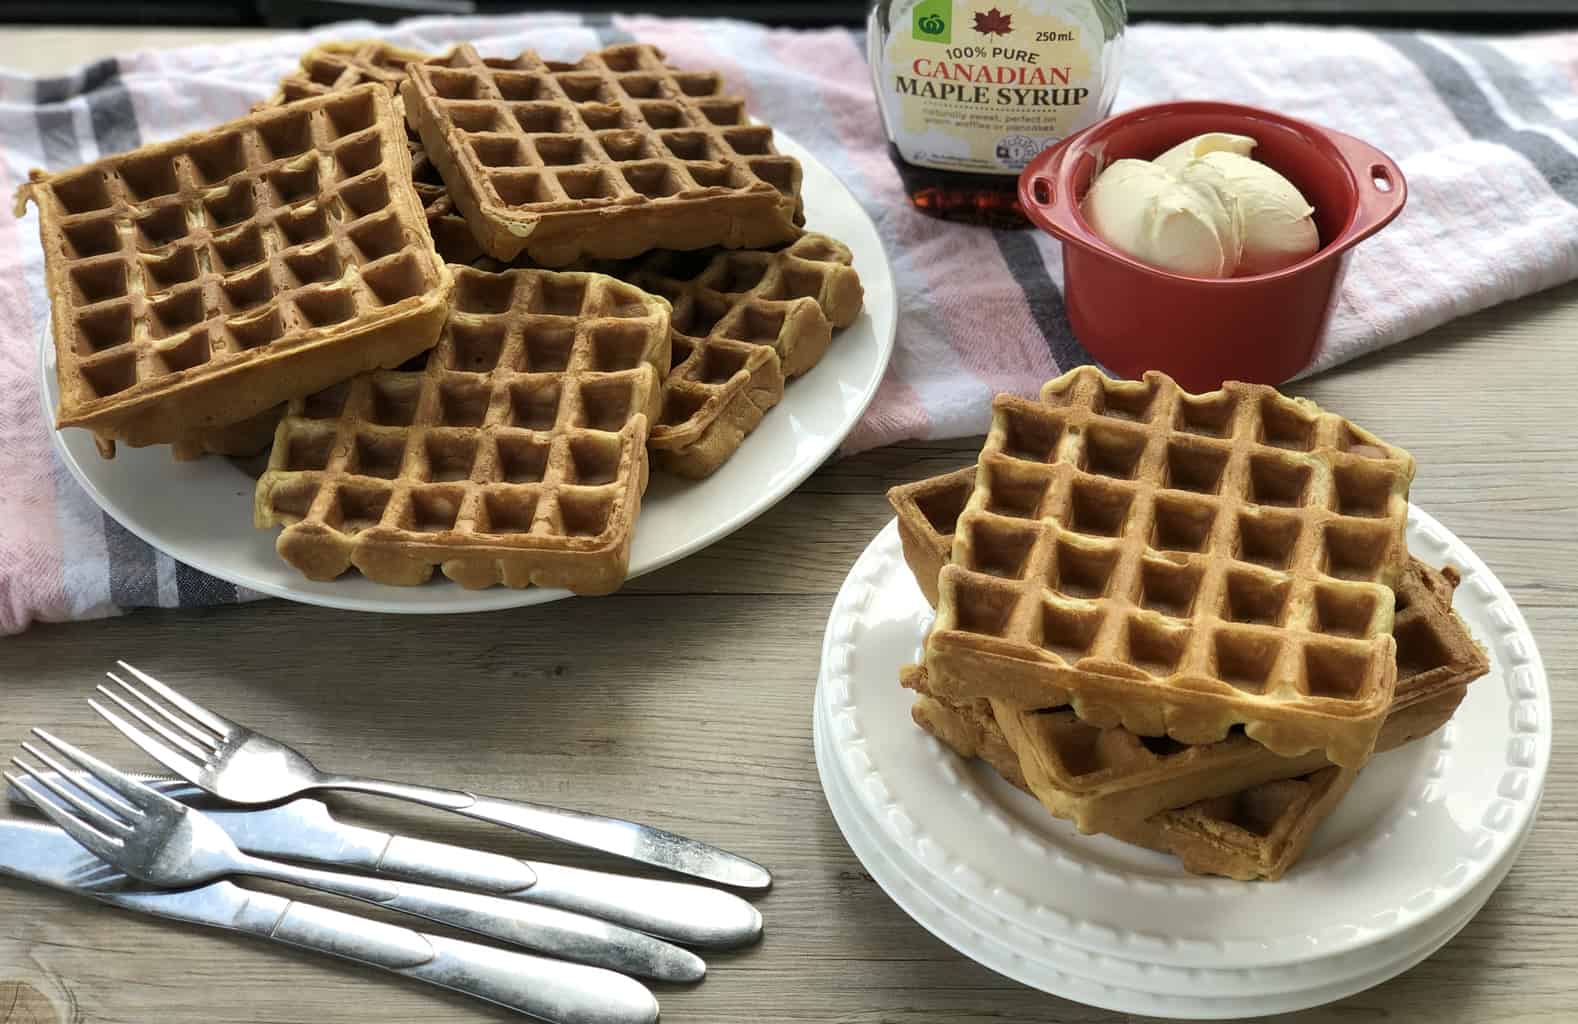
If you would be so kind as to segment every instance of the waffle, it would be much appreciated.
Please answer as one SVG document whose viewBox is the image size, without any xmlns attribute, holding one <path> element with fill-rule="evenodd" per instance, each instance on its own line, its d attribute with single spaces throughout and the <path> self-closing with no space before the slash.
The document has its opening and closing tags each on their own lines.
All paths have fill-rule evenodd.
<svg viewBox="0 0 1578 1024">
<path fill-rule="evenodd" d="M 485 255 L 464 218 L 458 211 L 435 165 L 423 148 L 419 139 L 414 136 L 408 140 L 411 153 L 413 184 L 423 208 L 436 251 L 443 260 L 452 264 L 474 264 Z"/>
<path fill-rule="evenodd" d="M 1153 371 L 1141 382 L 1114 382 L 1087 366 L 1047 383 L 1038 402 L 1001 395 L 979 465 L 977 486 L 961 519 L 950 564 L 939 575 L 939 615 L 925 654 L 936 685 L 947 695 L 996 698 L 1026 709 L 1067 704 L 1090 724 L 1197 743 L 1219 740 L 1241 723 L 1250 737 L 1285 757 L 1322 749 L 1333 764 L 1357 768 L 1367 758 L 1392 697 L 1395 675 L 1391 586 L 1405 564 L 1406 491 L 1414 470 L 1412 457 L 1305 400 L 1291 400 L 1266 387 L 1234 383 L 1208 395 L 1187 395 L 1169 378 Z"/>
<path fill-rule="evenodd" d="M 484 252 L 506 262 L 524 252 L 539 266 L 563 266 L 583 258 L 629 258 L 652 249 L 759 248 L 790 241 L 798 235 L 800 168 L 797 161 L 775 151 L 770 127 L 749 122 L 741 98 L 725 94 L 719 73 L 675 71 L 664 64 L 661 53 L 648 45 L 624 44 L 590 54 L 575 64 L 545 62 L 529 51 L 514 59 L 482 59 L 469 44 L 461 44 L 447 56 L 412 65 L 402 89 L 407 114 Z"/>
<path fill-rule="evenodd" d="M 441 326 L 453 280 L 435 254 L 410 181 L 409 157 L 398 116 L 387 90 L 368 86 L 261 111 L 212 130 L 145 147 L 55 175 L 35 171 L 17 199 L 38 204 L 61 393 L 57 423 L 93 430 L 107 456 L 118 439 L 135 446 L 190 439 L 374 367 L 393 366 L 432 346 Z"/>
<path fill-rule="evenodd" d="M 267 102 L 271 105 L 284 105 L 302 100 L 348 90 L 369 82 L 380 84 L 395 93 L 406 77 L 408 65 L 431 58 L 431 54 L 390 44 L 381 40 L 365 39 L 322 44 L 307 51 L 300 59 L 299 68 L 281 80 L 274 96 Z"/>
<path fill-rule="evenodd" d="M 209 454 L 237 458 L 257 457 L 270 449 L 279 422 L 287 410 L 287 405 L 282 403 L 257 415 L 174 444 L 170 448 L 176 461 L 190 461 Z"/>
<path fill-rule="evenodd" d="M 659 467 L 688 478 L 706 477 L 727 460 L 782 396 L 785 379 L 799 376 L 814 366 L 826 351 L 835 329 L 846 327 L 859 315 L 864 293 L 847 247 L 827 236 L 808 233 L 787 247 L 773 251 L 755 250 L 658 251 L 612 267 L 607 271 L 673 303 L 673 366 L 665 383 L 663 410 L 648 443 Z"/>
<path fill-rule="evenodd" d="M 284 560 L 315 581 L 333 579 L 354 566 L 375 582 L 412 586 L 430 578 L 435 566 L 463 587 L 557 585 L 585 594 L 614 591 L 625 579 L 633 528 L 647 477 L 646 435 L 659 407 L 661 376 L 669 364 L 669 304 L 604 275 L 525 270 L 491 273 L 456 266 L 454 308 L 425 369 L 415 372 L 373 372 L 292 404 L 277 433 L 268 469 L 257 482 L 254 519 L 260 528 L 285 525 L 276 545 Z"/>
<path fill-rule="evenodd" d="M 1320 823 L 1328 817 L 1351 786 L 1358 773 L 1329 766 L 1297 778 L 1262 783 L 1226 795 L 1158 813 L 1146 819 L 1117 825 L 1110 833 L 1117 839 L 1176 856 L 1190 873 L 1220 875 L 1242 880 L 1280 878 L 1299 859 Z M 995 721 L 987 701 L 955 702 L 922 696 L 912 711 L 916 723 L 962 757 L 980 757 L 1009 782 L 1034 796 L 1040 792 L 1033 769 L 1023 769 L 1015 750 Z"/>
<path fill-rule="evenodd" d="M 301 59 L 299 68 L 284 78 L 267 105 L 282 105 L 375 81 L 395 94 L 397 108 L 404 109 L 398 93 L 411 63 L 432 58 L 431 54 L 394 46 L 379 40 L 328 43 L 311 49 Z M 427 218 L 434 245 L 441 258 L 450 263 L 471 264 L 484 255 L 452 201 L 435 166 L 429 158 L 414 130 L 407 125 L 413 183 Z"/>
<path fill-rule="evenodd" d="M 1050 810 L 1087 832 L 1108 831 L 1192 801 L 1229 794 L 1260 782 L 1302 775 L 1328 763 L 1318 751 L 1284 759 L 1236 732 L 1218 743 L 1188 746 L 1164 737 L 1143 737 L 1123 729 L 1098 730 L 1065 708 L 1025 712 L 997 703 L 995 720 L 1040 762 L 1040 774 L 1050 781 L 1040 794 Z M 1452 716 L 1470 682 L 1489 671 L 1488 658 L 1450 607 L 1457 576 L 1450 567 L 1439 572 L 1411 558 L 1396 586 L 1396 611 L 1393 626 L 1398 666 L 1394 698 L 1376 742 L 1376 751 L 1390 750 L 1436 729 Z M 930 600 L 935 600 L 937 576 L 949 557 L 955 525 L 975 488 L 976 470 L 969 468 L 895 488 L 888 495 L 896 511 L 906 561 Z"/>
</svg>

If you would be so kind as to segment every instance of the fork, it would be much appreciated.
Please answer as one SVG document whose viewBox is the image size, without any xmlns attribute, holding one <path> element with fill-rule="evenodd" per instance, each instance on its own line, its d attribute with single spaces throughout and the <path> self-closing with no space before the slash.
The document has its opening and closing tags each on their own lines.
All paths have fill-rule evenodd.
<svg viewBox="0 0 1578 1024">
<path fill-rule="evenodd" d="M 89 700 L 95 711 L 155 760 L 193 784 L 226 801 L 244 805 L 268 804 L 314 791 L 337 790 L 398 799 L 584 847 L 734 888 L 765 890 L 771 886 L 771 874 L 759 864 L 707 844 L 639 823 L 523 801 L 487 797 L 466 792 L 322 772 L 298 751 L 205 708 L 122 660 L 116 663 L 179 713 L 111 673 L 106 673 L 133 701 L 100 684 L 97 690 L 161 739 L 156 739 L 95 700 Z"/>
<path fill-rule="evenodd" d="M 49 775 L 20 758 L 11 759 L 33 785 L 6 772 L 12 784 L 36 797 L 53 796 L 35 804 L 83 846 L 134 878 L 167 889 L 189 888 L 239 874 L 320 890 L 505 941 L 564 959 L 665 981 L 700 981 L 706 964 L 690 952 L 631 929 L 551 908 L 511 902 L 490 896 L 335 873 L 281 863 L 243 853 L 214 819 L 141 783 L 45 731 L 35 728 L 31 732 L 57 755 L 26 742 L 22 749 L 58 774 Z M 73 786 L 65 782 L 74 767 L 83 781 Z"/>
<path fill-rule="evenodd" d="M 337 957 L 489 1002 L 552 1024 L 656 1024 L 660 1008 L 651 993 L 633 980 L 601 968 L 578 965 L 422 932 L 259 891 L 242 889 L 225 880 L 178 891 L 162 890 L 136 882 L 84 848 L 59 827 L 0 818 L 0 877 L 14 877 L 95 898 L 108 906 L 246 935 L 305 951 Z"/>
</svg>

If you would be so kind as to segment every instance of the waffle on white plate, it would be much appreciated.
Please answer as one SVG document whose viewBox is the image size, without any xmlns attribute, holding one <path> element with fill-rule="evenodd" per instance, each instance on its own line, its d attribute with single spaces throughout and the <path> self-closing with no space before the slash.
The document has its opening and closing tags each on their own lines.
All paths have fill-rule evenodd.
<svg viewBox="0 0 1578 1024">
<path fill-rule="evenodd" d="M 772 128 L 751 121 L 718 72 L 669 68 L 658 49 L 637 42 L 594 51 L 571 63 L 482 57 L 467 43 L 437 55 L 369 39 L 315 45 L 246 118 L 52 175 L 36 171 L 17 196 L 40 206 L 61 395 L 57 424 L 90 429 L 107 457 L 117 444 L 169 444 L 175 458 L 270 456 L 253 511 L 258 526 L 280 526 L 279 553 L 311 579 L 332 579 L 354 567 L 376 582 L 412 585 L 440 571 L 468 587 L 548 585 L 601 594 L 622 583 L 650 461 L 681 476 L 704 477 L 734 453 L 782 395 L 785 381 L 813 367 L 837 330 L 857 317 L 863 293 L 847 247 L 823 235 L 803 235 L 800 164 L 774 147 Z M 650 289 L 587 272 L 601 269 Z"/>
<path fill-rule="evenodd" d="M 555 268 L 586 258 L 629 258 L 652 249 L 755 248 L 790 242 L 799 234 L 801 170 L 797 161 L 776 151 L 770 126 L 750 122 L 742 98 L 726 94 L 718 72 L 673 70 L 654 47 L 633 42 L 591 53 L 574 63 L 549 62 L 528 51 L 512 59 L 482 58 L 471 45 L 461 44 L 445 56 L 411 65 L 402 88 L 407 114 L 484 252 L 506 262 L 524 253 L 536 264 Z"/>
<path fill-rule="evenodd" d="M 454 309 L 424 370 L 374 372 L 293 403 L 279 427 L 268 468 L 256 486 L 255 521 L 260 528 L 284 525 L 276 546 L 285 560 L 311 579 L 333 579 L 354 566 L 375 582 L 400 585 L 422 584 L 437 568 L 464 587 L 553 585 L 586 594 L 614 591 L 625 579 L 634 527 L 648 476 L 646 436 L 661 402 L 661 380 L 669 364 L 669 306 L 665 301 L 604 275 L 520 269 L 494 273 L 457 267 Z"/>
<path fill-rule="evenodd" d="M 452 278 L 436 254 L 412 183 L 404 130 L 388 90 L 371 85 L 260 111 L 217 128 L 140 148 L 54 175 L 35 171 L 17 197 L 39 205 L 60 392 L 58 425 L 89 428 L 107 456 L 119 440 L 134 446 L 188 441 L 370 368 L 399 364 L 433 345 L 447 310 Z"/>
<path fill-rule="evenodd" d="M 1087 832 L 1103 832 L 1179 855 L 1191 870 L 1241 877 L 1278 877 L 1296 859 L 1314 826 L 1327 815 L 1346 787 L 1340 775 L 1316 776 L 1326 762 L 1318 752 L 1284 759 L 1240 734 L 1209 744 L 1187 745 L 1165 737 L 1142 737 L 1122 728 L 1097 729 L 1063 706 L 1024 710 L 982 698 L 960 699 L 935 695 L 922 668 L 914 666 L 902 673 L 901 683 L 919 694 L 911 715 L 921 727 L 964 756 L 981 756 L 1012 782 L 1033 793 L 1050 812 Z M 1411 557 L 1396 585 L 1397 685 L 1375 749 L 1390 750 L 1435 731 L 1452 716 L 1471 682 L 1489 672 L 1488 657 L 1450 607 L 1457 576 L 1451 569 L 1436 570 Z M 936 603 L 938 576 L 951 557 L 957 524 L 976 488 L 977 467 L 894 487 L 890 492 L 906 561 L 928 602 Z M 1303 780 L 1299 785 L 1276 785 L 1291 778 Z"/>
<path fill-rule="evenodd" d="M 993 698 L 1023 709 L 1065 705 L 1090 724 L 1197 743 L 1217 741 L 1242 724 L 1251 738 L 1287 757 L 1321 749 L 1333 764 L 1358 768 L 1369 755 L 1392 698 L 1396 674 L 1392 587 L 1406 563 L 1407 490 L 1415 469 L 1412 457 L 1341 418 L 1264 386 L 1231 383 L 1208 395 L 1189 395 L 1159 372 L 1134 382 L 1113 381 L 1087 366 L 1047 383 L 1038 402 L 1001 395 L 980 460 L 977 484 L 960 519 L 950 563 L 939 576 L 938 620 L 925 648 L 933 688 L 946 696 Z"/>
<path fill-rule="evenodd" d="M 664 385 L 664 405 L 649 441 L 657 466 L 684 477 L 706 477 L 728 459 L 782 396 L 786 381 L 807 372 L 822 358 L 836 331 L 849 325 L 860 313 L 864 292 L 847 247 L 827 236 L 808 232 L 789 246 L 770 250 L 709 249 L 696 252 L 658 251 L 609 267 L 608 272 L 669 300 L 673 306 L 673 366 Z"/>
</svg>

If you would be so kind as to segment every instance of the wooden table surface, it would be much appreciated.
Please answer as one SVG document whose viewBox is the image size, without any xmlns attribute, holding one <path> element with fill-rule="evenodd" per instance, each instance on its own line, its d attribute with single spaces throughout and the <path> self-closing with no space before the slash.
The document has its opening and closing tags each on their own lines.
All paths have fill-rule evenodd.
<svg viewBox="0 0 1578 1024">
<path fill-rule="evenodd" d="M 48 725 L 131 764 L 130 750 L 91 714 L 82 698 L 116 657 L 128 660 L 333 764 L 628 816 L 712 841 L 770 865 L 777 887 L 758 902 L 768 924 L 765 942 L 746 952 L 715 957 L 704 985 L 659 992 L 667 1022 L 1116 1022 L 1126 1018 L 1028 990 L 962 958 L 911 921 L 862 870 L 827 811 L 812 758 L 811 705 L 824 618 L 850 564 L 889 517 L 887 487 L 971 463 L 979 439 L 954 442 L 899 445 L 830 464 L 763 517 L 712 548 L 630 584 L 618 595 L 485 615 L 420 619 L 350 614 L 273 601 L 209 612 L 141 612 L 109 621 L 37 628 L 0 642 L 0 749 L 9 754 L 30 725 Z M 1578 725 L 1578 698 L 1566 684 L 1578 669 L 1573 608 L 1578 599 L 1578 435 L 1572 412 L 1578 387 L 1578 286 L 1569 286 L 1466 319 L 1293 388 L 1412 449 L 1421 466 L 1412 497 L 1472 545 L 1510 589 L 1533 628 L 1555 690 L 1556 752 L 1540 818 L 1522 858 L 1479 916 L 1441 952 L 1396 980 L 1326 1008 L 1280 1018 L 1298 1022 L 1571 1020 L 1578 1001 L 1578 890 L 1571 852 L 1578 844 L 1578 778 L 1567 733 Z M 284 1021 L 332 1024 L 519 1019 L 454 996 L 245 939 L 122 915 L 32 886 L 0 884 L 0 1023 Z M 107 52 L 168 41 L 150 33 L 7 31 L 0 45 L 0 67 L 57 68 Z M 345 802 L 346 812 L 429 837 L 604 868 L 616 865 L 426 815 Z"/>
</svg>

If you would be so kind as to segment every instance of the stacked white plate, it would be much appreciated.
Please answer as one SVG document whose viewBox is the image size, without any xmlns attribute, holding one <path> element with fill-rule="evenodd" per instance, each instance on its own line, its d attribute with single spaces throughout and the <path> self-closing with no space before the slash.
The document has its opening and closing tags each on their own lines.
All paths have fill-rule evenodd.
<svg viewBox="0 0 1578 1024">
<path fill-rule="evenodd" d="M 856 563 L 837 598 L 826 633 L 814 721 L 817 762 L 828 802 L 851 847 L 888 894 L 922 925 L 961 953 L 1011 978 L 1062 997 L 1122 1012 L 1195 1019 L 1241 1018 L 1318 1006 L 1386 981 L 1432 954 L 1466 925 L 1511 868 L 1535 816 L 1551 751 L 1548 683 L 1526 624 L 1502 585 L 1466 545 L 1417 507 L 1409 513 L 1409 550 L 1430 565 L 1455 564 L 1463 574 L 1454 607 L 1491 654 L 1491 673 L 1474 684 L 1452 722 L 1435 734 L 1373 760 L 1337 811 L 1322 825 L 1301 861 L 1280 882 L 1247 883 L 1188 875 L 1174 859 L 1099 836 L 1081 836 L 978 762 L 964 762 L 911 723 L 912 695 L 896 683 L 900 667 L 916 660 L 932 614 L 903 560 L 895 524 L 882 531 Z"/>
</svg>

